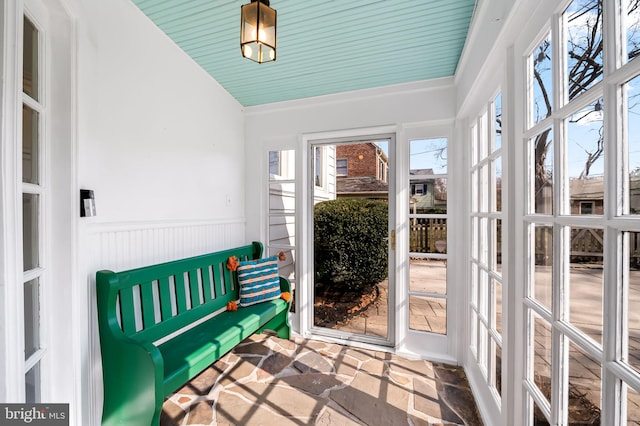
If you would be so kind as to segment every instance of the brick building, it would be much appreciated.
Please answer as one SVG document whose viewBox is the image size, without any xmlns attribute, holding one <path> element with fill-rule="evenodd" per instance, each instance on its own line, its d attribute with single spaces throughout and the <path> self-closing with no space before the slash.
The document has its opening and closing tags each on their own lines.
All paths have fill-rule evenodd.
<svg viewBox="0 0 640 426">
<path fill-rule="evenodd" d="M 384 199 L 388 199 L 388 172 L 389 168 L 387 156 L 381 148 L 372 142 L 336 145 L 336 185 L 337 189 L 336 193 L 337 197 Z"/>
</svg>

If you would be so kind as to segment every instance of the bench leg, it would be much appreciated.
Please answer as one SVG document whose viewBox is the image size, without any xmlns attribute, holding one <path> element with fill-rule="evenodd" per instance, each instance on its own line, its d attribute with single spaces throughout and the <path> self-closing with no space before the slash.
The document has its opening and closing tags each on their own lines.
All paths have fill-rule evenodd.
<svg viewBox="0 0 640 426">
<path fill-rule="evenodd" d="M 279 314 L 275 317 L 270 320 L 262 327 L 256 333 L 261 334 L 265 330 L 271 330 L 277 333 L 278 337 L 283 339 L 290 340 L 290 325 L 288 319 L 288 310 Z"/>
</svg>

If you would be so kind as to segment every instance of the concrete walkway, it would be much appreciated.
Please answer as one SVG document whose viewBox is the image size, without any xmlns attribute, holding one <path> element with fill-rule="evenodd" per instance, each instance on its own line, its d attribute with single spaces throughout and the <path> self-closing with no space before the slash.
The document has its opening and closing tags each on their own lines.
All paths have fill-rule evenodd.
<svg viewBox="0 0 640 426">
<path fill-rule="evenodd" d="M 387 353 L 353 348 L 298 338 L 287 340 L 262 335 L 252 336 L 165 401 L 161 422 L 162 426 L 183 425 L 319 425 L 336 426 L 367 425 L 371 426 L 404 425 L 482 425 L 465 375 L 462 368 L 419 360 L 409 360 Z"/>
</svg>

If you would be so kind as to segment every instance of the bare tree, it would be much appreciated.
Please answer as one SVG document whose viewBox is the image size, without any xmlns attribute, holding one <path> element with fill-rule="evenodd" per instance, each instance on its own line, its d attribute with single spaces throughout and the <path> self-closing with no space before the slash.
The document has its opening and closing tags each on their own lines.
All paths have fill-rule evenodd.
<svg viewBox="0 0 640 426">
<path fill-rule="evenodd" d="M 603 50 L 602 29 L 602 0 L 575 1 L 572 5 L 576 7 L 568 13 L 567 20 L 570 27 L 576 29 L 568 31 L 567 49 L 568 77 L 567 95 L 570 101 L 585 91 L 599 80 L 603 74 L 602 57 Z M 540 92 L 540 98 L 536 99 L 535 110 L 537 122 L 550 116 L 552 111 L 551 89 L 549 81 L 544 78 L 551 66 L 551 41 L 547 39 L 541 43 L 533 57 L 533 76 Z M 553 179 L 553 171 L 546 167 L 547 159 L 552 142 L 551 128 L 536 136 L 534 143 L 536 205 L 544 206 L 545 190 Z M 587 156 L 581 176 L 585 177 L 589 175 L 592 166 L 602 155 L 604 151 L 604 141 L 601 129 L 594 149 L 585 149 Z M 602 105 L 598 102 L 593 110 L 602 110 Z M 634 7 L 638 7 L 639 0 L 634 0 Z"/>
</svg>

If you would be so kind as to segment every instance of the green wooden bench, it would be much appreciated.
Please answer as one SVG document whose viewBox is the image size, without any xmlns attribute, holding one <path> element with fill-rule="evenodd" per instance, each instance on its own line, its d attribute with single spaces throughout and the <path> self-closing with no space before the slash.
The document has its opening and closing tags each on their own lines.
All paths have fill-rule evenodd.
<svg viewBox="0 0 640 426">
<path fill-rule="evenodd" d="M 226 310 L 227 302 L 238 300 L 238 287 L 236 273 L 228 270 L 226 266 L 229 256 L 235 256 L 240 260 L 261 258 L 263 250 L 262 243 L 255 242 L 250 245 L 200 256 L 121 272 L 99 271 L 96 276 L 98 313 L 104 384 L 103 425 L 158 426 L 164 399 L 252 334 L 268 330 L 275 331 L 279 337 L 287 339 L 291 336 L 288 315 L 290 303 L 279 299 L 240 308 L 235 312 Z M 290 292 L 290 285 L 287 279 L 280 277 L 281 292 Z"/>
</svg>

